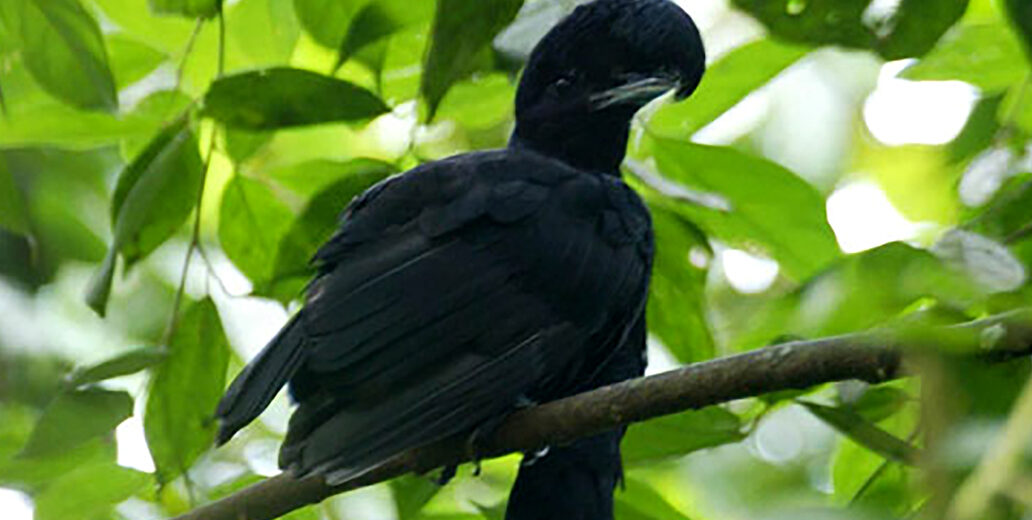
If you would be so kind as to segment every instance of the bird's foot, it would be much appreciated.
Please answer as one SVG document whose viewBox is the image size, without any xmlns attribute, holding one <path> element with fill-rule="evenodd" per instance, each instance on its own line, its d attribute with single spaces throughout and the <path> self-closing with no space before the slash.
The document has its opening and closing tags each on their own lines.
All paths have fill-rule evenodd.
<svg viewBox="0 0 1032 520">
<path fill-rule="evenodd" d="M 432 481 L 439 486 L 444 486 L 456 475 L 457 471 L 457 465 L 453 465 L 455 464 L 443 467 L 441 473 Z"/>
</svg>

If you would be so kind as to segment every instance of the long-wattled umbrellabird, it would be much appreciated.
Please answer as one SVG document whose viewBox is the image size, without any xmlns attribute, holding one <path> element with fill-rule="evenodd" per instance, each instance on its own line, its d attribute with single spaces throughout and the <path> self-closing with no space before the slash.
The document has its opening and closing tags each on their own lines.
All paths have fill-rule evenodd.
<svg viewBox="0 0 1032 520">
<path fill-rule="evenodd" d="M 647 102 L 672 89 L 677 100 L 688 96 L 699 83 L 706 63 L 699 33 L 689 16 L 670 0 L 596 0 L 576 8 L 537 44 L 530 56 L 516 94 L 516 126 L 508 147 L 432 161 L 376 185 L 349 203 L 334 234 L 312 259 L 319 271 L 307 290 L 304 306 L 234 380 L 217 408 L 220 444 L 262 412 L 284 384 L 297 404 L 280 452 L 280 466 L 298 476 L 318 474 L 334 485 L 410 449 L 494 423 L 523 403 L 549 401 L 644 373 L 645 310 L 653 248 L 650 217 L 640 198 L 619 179 L 632 116 Z M 621 477 L 619 429 L 553 449 L 522 464 L 505 513 L 508 519 L 612 519 L 613 491 Z"/>
</svg>

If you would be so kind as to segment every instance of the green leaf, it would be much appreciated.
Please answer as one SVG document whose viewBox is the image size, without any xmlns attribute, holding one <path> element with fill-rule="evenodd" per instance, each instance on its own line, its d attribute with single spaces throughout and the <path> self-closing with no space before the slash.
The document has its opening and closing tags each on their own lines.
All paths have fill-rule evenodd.
<svg viewBox="0 0 1032 520">
<path fill-rule="evenodd" d="M 501 74 L 490 74 L 455 83 L 442 100 L 437 111 L 437 118 L 452 120 L 467 129 L 488 128 L 511 120 L 515 94 L 515 87 L 508 76 Z"/>
<path fill-rule="evenodd" d="M 646 321 L 650 333 L 656 335 L 670 351 L 678 361 L 686 363 L 712 358 L 715 353 L 714 343 L 706 315 L 705 288 L 709 262 L 712 261 L 712 252 L 704 234 L 695 226 L 670 210 L 657 206 L 650 208 L 656 243 Z M 692 263 L 693 257 L 700 265 Z"/>
<path fill-rule="evenodd" d="M 296 297 L 310 275 L 309 261 L 321 245 L 330 237 L 337 226 L 337 217 L 352 199 L 373 185 L 396 171 L 393 165 L 366 159 L 361 159 L 344 163 L 335 163 L 327 161 L 308 163 L 301 168 L 283 171 L 278 175 L 287 176 L 291 172 L 298 173 L 309 171 L 311 182 L 324 186 L 318 193 L 314 194 L 283 236 L 279 244 L 272 279 L 266 286 L 257 288 L 257 293 L 286 301 Z M 299 181 L 305 177 L 296 177 Z"/>
<path fill-rule="evenodd" d="M 147 0 L 152 11 L 157 14 L 164 15 L 171 14 L 194 18 L 211 18 L 221 10 L 222 4 L 222 0 Z"/>
<path fill-rule="evenodd" d="M 734 414 L 719 406 L 711 406 L 699 410 L 684 412 L 649 420 L 629 427 L 622 443 L 621 450 L 624 462 L 630 465 L 648 463 L 667 457 L 684 455 L 702 449 L 740 441 L 745 438 L 740 419 Z"/>
<path fill-rule="evenodd" d="M 70 378 L 71 384 L 75 386 L 98 382 L 109 379 L 135 373 L 153 366 L 163 361 L 167 356 L 167 351 L 162 348 L 138 348 L 119 355 L 95 365 L 77 368 Z"/>
<path fill-rule="evenodd" d="M 166 55 L 154 49 L 131 38 L 117 34 L 106 36 L 106 40 L 110 56 L 111 67 L 113 71 L 117 88 L 124 88 L 142 79 L 152 72 L 167 59 Z"/>
<path fill-rule="evenodd" d="M 274 267 L 279 241 L 290 225 L 293 215 L 288 206 L 278 197 L 270 186 L 260 181 L 236 175 L 225 188 L 220 210 L 218 234 L 220 243 L 227 256 L 250 280 L 257 282 L 270 279 Z"/>
<path fill-rule="evenodd" d="M 755 348 L 766 344 L 773 338 L 786 334 L 801 337 L 819 337 L 865 330 L 896 318 L 921 299 L 930 298 L 952 307 L 967 308 L 979 294 L 964 274 L 952 270 L 930 252 L 895 242 L 843 258 L 789 294 L 770 301 L 762 307 L 749 309 L 749 322 L 740 326 L 743 330 L 731 341 L 740 349 Z"/>
<path fill-rule="evenodd" d="M 958 80 L 970 83 L 989 93 L 999 92 L 1024 79 L 1029 72 L 1028 62 L 1023 58 L 1020 42 L 1004 23 L 985 23 L 981 24 L 963 24 L 948 33 L 934 49 L 918 62 L 904 70 L 902 77 L 913 80 Z"/>
<path fill-rule="evenodd" d="M 664 495 L 643 480 L 634 478 L 627 478 L 623 489 L 615 493 L 614 517 L 623 520 L 688 520 L 690 519 L 668 502 Z"/>
<path fill-rule="evenodd" d="M 99 463 L 114 464 L 116 459 L 116 446 L 110 439 L 96 438 L 81 445 L 50 454 L 29 458 L 16 458 L 6 461 L 0 461 L 0 485 L 35 491 L 48 487 L 54 481 L 78 468 Z"/>
<path fill-rule="evenodd" d="M 389 482 L 399 520 L 423 519 L 420 513 L 425 505 L 434 497 L 442 487 L 436 483 L 427 475 L 405 475 L 394 479 Z"/>
<path fill-rule="evenodd" d="M 425 59 L 420 91 L 428 106 L 427 120 L 433 119 L 439 103 L 453 83 L 472 73 L 479 57 L 489 49 L 489 45 L 496 34 L 513 20 L 523 0 L 439 0 L 436 5 L 430 48 Z"/>
<path fill-rule="evenodd" d="M 904 390 L 893 386 L 874 386 L 866 389 L 854 402 L 844 403 L 846 407 L 858 414 L 866 420 L 873 423 L 877 423 L 890 417 L 902 409 L 911 398 Z"/>
<path fill-rule="evenodd" d="M 154 371 L 144 417 L 144 428 L 148 445 L 155 463 L 158 481 L 164 485 L 189 468 L 198 456 L 212 445 L 216 426 L 212 415 L 223 392 L 229 357 L 229 349 L 216 308 L 209 298 L 193 305 L 184 312 L 168 346 L 168 358 Z"/>
<path fill-rule="evenodd" d="M 100 463 L 76 468 L 57 479 L 34 499 L 36 520 L 93 520 L 100 517 L 112 517 L 114 506 L 142 490 L 150 483 L 151 479 L 148 474 L 109 463 Z"/>
<path fill-rule="evenodd" d="M 743 45 L 730 52 L 708 68 L 698 89 L 687 102 L 665 104 L 649 117 L 647 125 L 649 130 L 665 137 L 686 139 L 735 105 L 752 92 L 766 83 L 809 52 L 809 48 L 766 39 Z"/>
<path fill-rule="evenodd" d="M 388 112 L 389 108 L 375 94 L 348 82 L 300 69 L 275 68 L 223 77 L 212 84 L 204 99 L 204 115 L 211 117 L 228 126 L 252 130 L 263 130 L 341 121 L 354 121 L 367 119 Z"/>
<path fill-rule="evenodd" d="M 365 6 L 357 13 L 349 25 L 347 33 L 340 46 L 340 55 L 338 60 L 341 64 L 361 49 L 407 27 L 423 22 L 429 21 L 434 11 L 434 4 L 430 2 L 413 2 L 409 0 L 373 0 L 367 2 Z"/>
<path fill-rule="evenodd" d="M 864 0 L 733 0 L 735 6 L 748 12 L 761 21 L 775 37 L 791 41 L 816 45 L 837 45 L 874 50 L 887 60 L 921 55 L 930 50 L 940 36 L 962 16 L 967 6 L 967 0 L 901 0 L 897 9 L 887 12 L 883 9 L 869 10 L 870 1 Z"/>
<path fill-rule="evenodd" d="M 1032 4 L 1026 0 L 1005 0 L 1005 5 L 1010 19 L 1021 35 L 1023 39 L 1028 58 L 1032 60 Z"/>
<path fill-rule="evenodd" d="M 348 30 L 355 16 L 370 0 L 294 0 L 294 8 L 303 27 L 317 42 L 331 49 L 340 49 Z"/>
<path fill-rule="evenodd" d="M 29 234 L 29 221 L 25 204 L 24 194 L 16 182 L 13 173 L 7 166 L 4 157 L 0 154 L 0 228 L 6 229 L 15 233 L 24 234 Z"/>
<path fill-rule="evenodd" d="M 133 402 L 129 394 L 123 391 L 110 391 L 97 388 L 87 388 L 60 394 L 51 402 L 38 422 L 20 455 L 22 457 L 36 457 L 60 453 L 111 432 L 120 423 L 131 415 Z"/>
<path fill-rule="evenodd" d="M 648 137 L 642 141 L 643 155 L 654 157 L 659 172 L 667 179 L 691 189 L 717 194 L 725 199 L 730 207 L 724 211 L 693 204 L 673 202 L 671 207 L 703 229 L 707 234 L 731 245 L 759 249 L 779 262 L 784 273 L 797 280 L 804 280 L 839 256 L 839 251 L 835 237 L 826 219 L 824 198 L 811 185 L 776 163 L 726 147 L 717 147 L 658 137 Z"/>
<path fill-rule="evenodd" d="M 25 65 L 42 88 L 58 99 L 81 109 L 113 111 L 118 107 L 114 80 L 108 66 L 108 60 L 100 30 L 96 22 L 77 0 L 6 0 L 0 4 L 0 22 L 11 30 Z"/>
<path fill-rule="evenodd" d="M 99 315 L 104 316 L 115 265 L 116 254 L 122 253 L 127 266 L 144 257 L 173 235 L 194 208 L 203 175 L 203 166 L 197 143 L 188 121 L 184 116 L 156 136 L 151 142 L 120 174 L 112 200 L 113 240 L 103 263 L 91 281 L 87 293 L 86 301 Z"/>
<path fill-rule="evenodd" d="M 920 455 L 919 451 L 908 443 L 886 432 L 864 418 L 855 411 L 845 408 L 830 407 L 806 401 L 796 401 L 820 419 L 851 439 L 872 451 L 877 453 L 890 460 L 904 464 L 911 465 L 915 464 Z"/>
</svg>

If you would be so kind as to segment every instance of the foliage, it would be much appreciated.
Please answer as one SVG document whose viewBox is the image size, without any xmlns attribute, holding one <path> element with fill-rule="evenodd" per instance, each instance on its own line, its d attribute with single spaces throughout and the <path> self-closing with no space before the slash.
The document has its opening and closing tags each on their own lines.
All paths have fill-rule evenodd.
<svg viewBox="0 0 1032 520">
<path fill-rule="evenodd" d="M 230 493 L 266 474 L 283 426 L 274 419 L 253 426 L 223 449 L 211 451 L 211 410 L 244 352 L 254 353 L 300 296 L 309 275 L 308 258 L 333 231 L 338 213 L 354 196 L 391 174 L 452 153 L 504 145 L 512 126 L 516 70 L 546 26 L 574 7 L 571 0 L 238 0 L 2 0 L 0 4 L 0 403 L 0 485 L 28 493 L 38 518 L 138 518 L 142 509 L 169 516 Z M 657 247 L 648 317 L 655 366 L 700 361 L 781 341 L 899 325 L 918 335 L 923 324 L 957 322 L 1032 304 L 1032 10 L 1022 0 L 905 0 L 897 3 L 854 0 L 735 0 L 730 7 L 709 1 L 720 22 L 707 19 L 699 2 L 684 2 L 713 46 L 707 74 L 692 100 L 649 106 L 636 118 L 625 176 L 652 208 Z M 942 337 L 914 351 L 916 378 L 875 387 L 853 382 L 755 398 L 633 425 L 623 445 L 628 477 L 616 503 L 618 518 L 946 518 L 957 489 L 987 496 L 979 518 L 1006 519 L 1028 516 L 1029 453 L 1011 454 L 1020 463 L 996 489 L 979 489 L 968 476 L 1008 424 L 1032 419 L 1010 411 L 1029 378 L 1027 360 L 993 367 L 957 360 Z M 918 87 L 941 81 L 965 81 L 978 98 L 963 129 L 949 143 L 892 145 L 878 141 L 860 116 L 884 60 L 912 60 L 888 66 Z M 444 489 L 416 476 L 403 477 L 358 498 L 346 496 L 293 513 L 292 518 L 336 518 L 357 499 L 384 518 L 498 518 L 515 469 L 514 458 L 487 462 L 480 478 L 463 473 Z M 845 254 L 843 230 L 833 227 L 836 189 L 874 183 L 903 215 L 924 223 L 908 242 L 879 243 Z M 772 281 L 748 291 L 734 284 L 733 253 L 776 266 Z M 121 466 L 129 427 L 140 422 L 154 468 Z M 246 322 L 238 317 L 257 307 L 276 310 Z"/>
</svg>

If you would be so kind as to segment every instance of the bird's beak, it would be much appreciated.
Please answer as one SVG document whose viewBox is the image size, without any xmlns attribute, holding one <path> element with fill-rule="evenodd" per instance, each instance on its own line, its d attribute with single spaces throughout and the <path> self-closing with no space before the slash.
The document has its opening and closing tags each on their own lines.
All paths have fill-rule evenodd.
<svg viewBox="0 0 1032 520">
<path fill-rule="evenodd" d="M 642 105 L 671 90 L 679 88 L 678 82 L 672 78 L 664 77 L 648 77 L 634 79 L 605 91 L 594 94 L 590 97 L 591 106 L 596 110 L 622 104 L 633 104 Z"/>
</svg>

